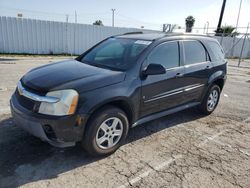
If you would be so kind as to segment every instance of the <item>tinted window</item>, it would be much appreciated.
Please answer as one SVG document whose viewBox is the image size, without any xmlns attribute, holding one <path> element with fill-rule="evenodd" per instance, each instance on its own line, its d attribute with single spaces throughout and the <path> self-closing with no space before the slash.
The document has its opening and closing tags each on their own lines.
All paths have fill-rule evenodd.
<svg viewBox="0 0 250 188">
<path fill-rule="evenodd" d="M 95 55 L 94 59 L 95 61 L 107 59 L 114 58 L 121 58 L 124 52 L 124 48 L 125 49 L 120 43 L 110 43 L 110 44 L 105 46 L 98 51 L 97 52 Z"/>
<path fill-rule="evenodd" d="M 150 45 L 151 41 L 147 41 L 131 39 L 110 38 L 104 41 L 92 49 L 82 57 L 81 61 L 84 63 L 99 67 L 106 68 L 110 69 L 125 70 L 129 68 L 136 63 L 136 61 L 139 56 L 145 48 L 149 45 Z"/>
<path fill-rule="evenodd" d="M 222 60 L 224 59 L 224 53 L 221 47 L 217 42 L 209 41 L 208 42 L 209 47 L 212 49 L 214 55 L 215 61 Z"/>
<path fill-rule="evenodd" d="M 207 58 L 206 59 L 207 55 L 206 52 L 203 46 L 200 42 L 196 41 L 183 41 L 184 46 L 185 60 L 185 64 L 192 64 L 201 62 L 205 62 Z"/>
<path fill-rule="evenodd" d="M 169 42 L 167 43 L 161 44 L 155 47 L 152 51 L 148 57 L 148 60 L 149 64 L 160 64 L 164 66 L 166 68 L 171 68 L 179 66 L 179 50 L 178 43 L 176 42 Z"/>
</svg>

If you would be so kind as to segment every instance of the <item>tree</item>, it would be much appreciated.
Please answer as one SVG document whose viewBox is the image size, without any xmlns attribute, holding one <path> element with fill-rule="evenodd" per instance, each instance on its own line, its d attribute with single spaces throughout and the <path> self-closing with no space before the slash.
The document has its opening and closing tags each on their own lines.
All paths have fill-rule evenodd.
<svg viewBox="0 0 250 188">
<path fill-rule="evenodd" d="M 237 32 L 233 32 L 235 29 L 235 27 L 231 26 L 224 26 L 220 28 L 221 29 L 214 31 L 217 33 L 214 35 L 219 36 L 223 36 L 221 35 L 225 36 L 229 36 L 233 37 L 239 34 Z"/>
<path fill-rule="evenodd" d="M 193 27 L 195 22 L 195 18 L 193 16 L 189 16 L 185 19 L 186 27 L 186 32 L 192 32 L 192 27 Z"/>
<path fill-rule="evenodd" d="M 93 24 L 93 25 L 104 26 L 101 20 L 96 20 Z"/>
</svg>

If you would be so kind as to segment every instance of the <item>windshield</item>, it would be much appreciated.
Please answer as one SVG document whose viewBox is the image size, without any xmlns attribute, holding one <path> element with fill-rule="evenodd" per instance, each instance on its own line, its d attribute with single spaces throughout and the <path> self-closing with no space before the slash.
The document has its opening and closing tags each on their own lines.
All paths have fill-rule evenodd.
<svg viewBox="0 0 250 188">
<path fill-rule="evenodd" d="M 81 62 L 89 64 L 94 66 L 118 70 L 126 70 L 136 63 L 136 61 L 138 57 L 142 52 L 151 42 L 152 41 L 137 40 L 131 39 L 113 38 L 109 38 L 95 47 L 82 57 Z"/>
</svg>

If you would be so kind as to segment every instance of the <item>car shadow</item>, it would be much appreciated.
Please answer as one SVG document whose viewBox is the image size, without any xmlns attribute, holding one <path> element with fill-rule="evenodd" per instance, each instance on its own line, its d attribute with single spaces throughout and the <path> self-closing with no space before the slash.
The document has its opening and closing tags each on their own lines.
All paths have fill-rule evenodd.
<svg viewBox="0 0 250 188">
<path fill-rule="evenodd" d="M 18 61 L 20 59 L 12 58 L 0 58 L 0 61 Z"/>
<path fill-rule="evenodd" d="M 82 148 L 80 144 L 78 144 L 74 147 L 68 148 L 55 148 L 30 135 L 14 125 L 12 119 L 10 117 L 0 121 L 0 187 L 18 187 L 32 182 L 54 178 L 61 174 L 76 168 L 85 166 L 98 160 L 103 158 L 89 156 Z M 130 130 L 127 140 L 125 145 L 165 129 L 187 122 L 196 120 L 202 117 L 195 109 L 190 109 L 164 117 L 136 127 Z M 46 172 L 41 172 L 42 170 L 38 168 L 44 165 L 47 165 Z"/>
</svg>

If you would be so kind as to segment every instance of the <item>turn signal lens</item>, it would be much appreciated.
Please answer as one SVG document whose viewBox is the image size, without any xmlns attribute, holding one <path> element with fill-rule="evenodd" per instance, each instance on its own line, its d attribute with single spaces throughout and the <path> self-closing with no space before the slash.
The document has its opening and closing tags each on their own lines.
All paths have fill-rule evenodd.
<svg viewBox="0 0 250 188">
<path fill-rule="evenodd" d="M 72 100 L 71 105 L 68 112 L 69 116 L 70 114 L 74 114 L 78 103 L 78 95 L 74 96 Z"/>
</svg>

